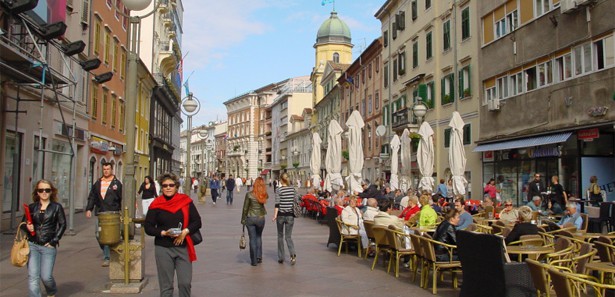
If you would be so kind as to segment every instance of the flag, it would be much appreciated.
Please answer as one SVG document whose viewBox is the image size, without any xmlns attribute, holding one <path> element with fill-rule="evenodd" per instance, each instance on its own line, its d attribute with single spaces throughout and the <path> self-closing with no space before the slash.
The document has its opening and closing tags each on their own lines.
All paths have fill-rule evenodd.
<svg viewBox="0 0 615 297">
<path fill-rule="evenodd" d="M 334 3 L 334 0 L 322 0 L 321 5 L 324 6 L 329 3 Z"/>
<path fill-rule="evenodd" d="M 345 82 L 344 84 L 346 88 L 348 88 L 352 85 L 354 85 L 354 81 L 352 77 L 347 75 L 347 73 L 343 74 L 345 75 Z"/>
<path fill-rule="evenodd" d="M 189 90 L 188 80 L 186 80 L 183 85 L 185 89 L 185 95 L 188 95 L 190 93 Z"/>
</svg>

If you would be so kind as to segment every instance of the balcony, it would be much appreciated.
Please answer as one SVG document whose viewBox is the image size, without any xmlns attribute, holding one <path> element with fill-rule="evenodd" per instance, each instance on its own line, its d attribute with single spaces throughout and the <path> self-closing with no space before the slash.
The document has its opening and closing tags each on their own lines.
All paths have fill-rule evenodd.
<svg viewBox="0 0 615 297">
<path fill-rule="evenodd" d="M 400 128 L 401 126 L 405 126 L 409 124 L 408 117 L 408 112 L 409 112 L 408 108 L 404 108 L 393 113 L 392 116 L 392 126 L 395 130 L 395 128 Z"/>
</svg>

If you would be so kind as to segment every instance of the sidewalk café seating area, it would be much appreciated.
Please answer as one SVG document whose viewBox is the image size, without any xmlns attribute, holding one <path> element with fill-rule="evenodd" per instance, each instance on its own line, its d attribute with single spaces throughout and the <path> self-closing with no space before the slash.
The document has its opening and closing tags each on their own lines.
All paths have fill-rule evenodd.
<svg viewBox="0 0 615 297">
<path fill-rule="evenodd" d="M 367 250 L 362 249 L 360 235 L 341 235 L 340 231 L 344 224 L 337 216 L 336 208 L 328 207 L 323 216 L 330 227 L 328 245 L 335 242 L 338 256 L 353 256 L 354 252 L 347 251 L 349 243 L 357 247 L 356 256 L 365 261 L 366 269 L 371 269 L 375 273 L 390 273 L 393 267 L 395 277 L 412 285 L 418 285 L 436 295 L 439 287 L 451 287 L 456 290 L 460 287 L 458 296 L 615 296 L 615 232 L 608 233 L 590 232 L 595 230 L 587 227 L 591 218 L 584 215 L 582 228 L 578 230 L 573 226 L 554 227 L 544 221 L 534 220 L 538 225 L 538 234 L 521 235 L 518 240 L 505 245 L 504 237 L 514 228 L 515 223 L 507 223 L 479 214 L 474 216 L 474 222 L 466 231 L 458 230 L 456 234 L 457 245 L 451 245 L 432 239 L 434 228 L 405 227 L 402 231 L 392 225 L 387 227 L 374 225 L 373 221 L 365 221 L 364 226 L 370 245 Z M 444 247 L 449 259 L 443 262 L 441 257 L 436 257 L 436 246 Z M 346 255 L 341 254 L 342 245 L 346 245 Z"/>
</svg>

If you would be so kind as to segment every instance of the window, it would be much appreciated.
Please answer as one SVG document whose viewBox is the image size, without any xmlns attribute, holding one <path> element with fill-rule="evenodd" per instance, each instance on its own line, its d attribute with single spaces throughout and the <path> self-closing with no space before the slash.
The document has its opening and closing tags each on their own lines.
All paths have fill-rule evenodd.
<svg viewBox="0 0 615 297">
<path fill-rule="evenodd" d="M 395 17 L 397 25 L 397 29 L 402 30 L 406 29 L 405 28 L 405 13 L 404 11 L 400 11 Z"/>
<path fill-rule="evenodd" d="M 365 84 L 366 76 L 366 69 L 364 68 L 363 67 L 361 76 L 362 78 L 362 83 Z"/>
<path fill-rule="evenodd" d="M 413 43 L 413 68 L 414 68 L 418 67 L 418 55 L 419 57 L 418 48 L 418 40 L 415 40 Z"/>
<path fill-rule="evenodd" d="M 462 40 L 464 40 L 470 37 L 470 16 L 469 7 L 467 7 L 462 10 L 461 14 L 462 24 Z"/>
<path fill-rule="evenodd" d="M 374 107 L 376 112 L 379 109 L 380 105 L 380 100 L 379 93 L 377 90 L 374 95 Z"/>
<path fill-rule="evenodd" d="M 417 19 L 418 15 L 417 4 L 417 0 L 412 0 L 411 5 L 412 15 L 412 19 L 413 21 Z"/>
<path fill-rule="evenodd" d="M 386 89 L 388 87 L 389 83 L 388 84 L 389 78 L 389 69 L 388 64 L 385 64 L 384 66 L 383 81 L 383 85 Z"/>
<path fill-rule="evenodd" d="M 368 68 L 368 77 L 371 81 L 372 75 L 372 64 L 374 63 L 369 63 Z"/>
<path fill-rule="evenodd" d="M 106 89 L 103 90 L 102 110 L 102 123 L 104 126 L 107 122 L 108 110 L 108 90 Z"/>
<path fill-rule="evenodd" d="M 426 60 L 427 60 L 431 59 L 433 55 L 432 50 L 432 33 L 430 30 L 426 35 Z"/>
<path fill-rule="evenodd" d="M 124 132 L 125 122 L 125 102 L 122 100 L 120 100 L 120 105 L 119 126 L 119 130 L 120 132 Z"/>
<path fill-rule="evenodd" d="M 444 22 L 443 29 L 443 50 L 445 51 L 449 50 L 451 46 L 450 33 L 450 20 L 448 20 Z"/>
<path fill-rule="evenodd" d="M 396 22 L 393 22 L 392 24 L 392 28 L 391 29 L 392 31 L 391 36 L 392 34 L 392 38 L 394 41 L 397 37 L 397 26 Z"/>
<path fill-rule="evenodd" d="M 374 66 L 376 74 L 377 73 L 379 73 L 379 62 L 380 58 L 379 56 L 375 58 Z"/>
<path fill-rule="evenodd" d="M 572 61 L 571 54 L 569 53 L 555 59 L 555 65 L 554 69 L 555 73 L 555 79 L 559 82 L 564 81 L 571 78 L 572 76 Z"/>
<path fill-rule="evenodd" d="M 398 61 L 399 60 L 395 59 L 393 61 L 393 81 L 396 81 L 397 80 L 398 70 Z"/>
<path fill-rule="evenodd" d="M 523 77 L 521 72 L 520 72 L 510 76 L 510 91 L 511 89 L 510 95 L 513 96 L 517 95 L 523 92 Z"/>
<path fill-rule="evenodd" d="M 467 67 L 462 68 L 460 72 L 459 73 L 459 93 L 462 97 L 463 98 L 470 97 L 471 95 L 471 82 L 470 69 L 470 65 L 465 66 Z"/>
<path fill-rule="evenodd" d="M 125 49 L 122 49 L 121 59 L 120 63 L 121 67 L 120 68 L 120 78 L 123 79 L 124 79 L 125 75 L 126 63 L 126 56 L 127 54 Z"/>
<path fill-rule="evenodd" d="M 425 10 L 428 10 L 431 6 L 431 0 L 425 0 Z"/>
<path fill-rule="evenodd" d="M 105 42 L 104 46 L 105 48 L 104 59 L 104 63 L 108 65 L 110 60 L 111 54 L 112 48 L 111 50 L 112 43 L 111 39 L 111 35 L 109 31 L 106 31 L 105 34 Z"/>
<path fill-rule="evenodd" d="M 94 32 L 94 52 L 95 54 L 99 54 L 100 50 L 100 46 L 101 30 L 101 25 L 99 21 L 97 20 L 96 20 Z"/>
<path fill-rule="evenodd" d="M 339 63 L 339 53 L 335 52 L 333 55 L 333 62 L 338 63 Z"/>
<path fill-rule="evenodd" d="M 507 32 L 506 20 L 507 19 L 503 18 L 496 22 L 495 31 L 495 37 L 496 39 L 501 37 L 508 33 Z"/>
<path fill-rule="evenodd" d="M 389 30 L 383 32 L 383 46 L 386 48 L 388 45 L 388 31 Z"/>
<path fill-rule="evenodd" d="M 368 98 L 368 114 L 371 114 L 373 110 L 372 107 L 373 106 L 372 103 L 372 95 L 369 95 Z"/>
<path fill-rule="evenodd" d="M 535 17 L 538 17 L 546 13 L 551 10 L 550 3 L 551 0 L 535 0 L 534 3 L 535 5 L 534 9 L 535 13 Z"/>
<path fill-rule="evenodd" d="M 367 127 L 366 132 L 367 130 L 367 138 L 368 150 L 371 151 L 372 149 L 372 129 L 371 125 L 368 124 Z"/>
<path fill-rule="evenodd" d="M 432 81 L 427 83 L 426 97 L 424 101 L 426 105 L 430 108 L 434 108 L 435 96 L 435 83 Z"/>
<path fill-rule="evenodd" d="M 594 42 L 594 48 L 596 60 L 596 69 L 600 70 L 610 66 L 614 66 L 615 62 L 614 36 L 609 36 L 605 38 Z"/>
<path fill-rule="evenodd" d="M 463 128 L 463 145 L 469 145 L 472 143 L 471 138 L 472 140 L 471 133 L 471 126 L 470 124 L 466 124 Z M 449 149 L 450 145 L 451 128 L 448 128 L 444 130 L 444 147 Z"/>
<path fill-rule="evenodd" d="M 536 89 L 537 85 L 537 71 L 536 67 L 532 67 L 524 70 L 525 75 L 526 89 L 528 91 Z"/>
<path fill-rule="evenodd" d="M 517 10 L 515 10 L 510 13 L 506 15 L 506 24 L 508 25 L 507 32 L 511 32 L 517 29 L 518 27 L 518 14 Z"/>
<path fill-rule="evenodd" d="M 405 74 L 406 64 L 406 57 L 405 52 L 403 52 L 398 55 L 398 60 L 399 72 L 398 70 L 400 76 Z"/>
<path fill-rule="evenodd" d="M 120 58 L 119 53 L 119 44 L 117 40 L 114 40 L 114 44 L 113 49 L 114 53 L 113 54 L 113 71 L 116 72 L 118 67 Z"/>
<path fill-rule="evenodd" d="M 509 97 L 508 78 L 509 77 L 503 76 L 505 77 L 501 77 L 496 80 L 496 88 L 494 88 L 494 93 L 492 98 L 495 98 L 504 99 Z M 497 89 L 497 93 L 495 92 Z"/>
<path fill-rule="evenodd" d="M 540 64 L 537 66 L 538 78 L 538 87 L 542 87 L 553 83 L 552 61 L 547 61 L 547 62 Z"/>
<path fill-rule="evenodd" d="M 454 75 L 455 74 L 451 73 L 442 78 L 441 81 L 441 104 L 443 105 L 448 104 L 454 102 Z"/>
<path fill-rule="evenodd" d="M 112 97 L 112 106 L 111 123 L 111 127 L 114 128 L 116 127 L 117 117 L 117 98 L 114 94 Z"/>
<path fill-rule="evenodd" d="M 488 101 L 493 99 L 497 97 L 496 92 L 496 88 L 494 87 L 490 87 L 485 90 L 485 99 Z"/>
<path fill-rule="evenodd" d="M 576 47 L 573 49 L 574 55 L 575 75 L 580 75 L 592 71 L 591 46 L 590 42 Z"/>
<path fill-rule="evenodd" d="M 92 119 L 96 119 L 98 115 L 98 85 L 94 82 L 92 82 L 91 90 L 92 96 L 91 105 L 92 103 L 91 110 L 91 115 Z"/>
</svg>

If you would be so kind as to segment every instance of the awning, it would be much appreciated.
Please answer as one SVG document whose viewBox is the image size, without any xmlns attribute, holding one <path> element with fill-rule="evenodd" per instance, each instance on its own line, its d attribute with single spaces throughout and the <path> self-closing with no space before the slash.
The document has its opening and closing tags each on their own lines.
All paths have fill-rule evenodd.
<svg viewBox="0 0 615 297">
<path fill-rule="evenodd" d="M 261 170 L 263 171 L 259 174 L 262 175 L 266 175 L 271 171 L 268 169 L 264 169 L 266 170 Z"/>
<path fill-rule="evenodd" d="M 565 142 L 572 134 L 572 132 L 566 132 L 562 133 L 547 135 L 526 138 L 516 139 L 512 140 L 485 144 L 479 145 L 472 151 L 476 152 L 480 152 L 502 150 L 512 149 L 519 148 L 524 148 L 557 143 Z"/>
</svg>

